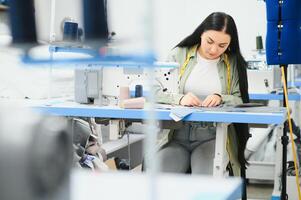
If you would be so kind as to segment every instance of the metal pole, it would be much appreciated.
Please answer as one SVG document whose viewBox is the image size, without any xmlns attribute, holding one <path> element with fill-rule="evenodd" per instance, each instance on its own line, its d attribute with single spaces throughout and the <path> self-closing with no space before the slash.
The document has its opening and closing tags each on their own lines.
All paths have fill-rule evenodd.
<svg viewBox="0 0 301 200">
<path fill-rule="evenodd" d="M 287 182 L 287 161 L 287 148 L 288 142 L 287 129 L 284 123 L 283 134 L 281 141 L 283 146 L 282 153 L 282 177 L 281 179 L 282 183 L 281 196 L 281 200 L 286 200 L 288 199 L 286 187 L 287 186 L 286 182 Z M 288 65 L 280 65 L 281 69 L 283 66 L 284 70 L 285 83 L 287 86 L 287 71 Z M 284 86 L 283 87 L 283 107 L 287 107 L 285 99 Z"/>
</svg>

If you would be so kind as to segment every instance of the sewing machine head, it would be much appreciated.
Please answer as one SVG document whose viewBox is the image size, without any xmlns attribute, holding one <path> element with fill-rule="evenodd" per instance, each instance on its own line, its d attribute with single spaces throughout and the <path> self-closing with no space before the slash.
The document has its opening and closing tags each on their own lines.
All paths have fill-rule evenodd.
<svg viewBox="0 0 301 200">
<path fill-rule="evenodd" d="M 150 85 L 151 76 L 148 70 L 152 70 L 147 68 L 126 68 L 115 66 L 117 67 L 107 67 L 99 69 L 87 70 L 75 70 L 75 101 L 79 103 L 92 103 L 106 105 L 117 105 L 120 91 L 120 87 L 124 87 L 125 86 L 129 87 L 130 93 L 132 97 L 135 90 L 135 85 L 142 85 L 144 95 L 147 95 Z M 153 85 L 158 85 L 163 91 L 172 92 L 176 92 L 178 85 L 178 69 L 174 67 L 157 67 L 153 69 L 155 76 L 153 80 Z"/>
<path fill-rule="evenodd" d="M 272 66 L 268 66 L 266 62 L 262 61 L 249 61 L 248 64 L 248 68 L 247 72 L 248 78 L 249 93 L 257 94 L 260 93 L 269 93 L 278 88 L 282 88 L 281 81 L 281 77 L 280 68 L 278 67 Z"/>
</svg>

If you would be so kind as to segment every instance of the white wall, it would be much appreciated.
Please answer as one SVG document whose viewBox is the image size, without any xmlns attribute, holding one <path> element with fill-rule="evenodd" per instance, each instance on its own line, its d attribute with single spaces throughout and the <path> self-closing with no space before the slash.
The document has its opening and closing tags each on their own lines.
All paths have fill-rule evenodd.
<svg viewBox="0 0 301 200">
<path fill-rule="evenodd" d="M 148 18 L 148 12 L 150 5 L 149 0 L 108 0 L 109 6 L 110 28 L 117 33 L 117 37 L 131 40 L 122 40 L 132 43 L 139 40 L 143 41 L 148 33 L 154 33 L 154 44 L 159 59 L 163 60 L 167 55 L 172 47 L 196 28 L 206 16 L 215 11 L 223 11 L 232 15 L 236 21 L 239 33 L 241 49 L 246 58 L 251 57 L 255 48 L 255 37 L 259 34 L 265 36 L 266 29 L 265 6 L 264 2 L 256 0 L 195 0 L 154 0 L 156 7 L 152 9 L 154 29 L 149 29 L 152 20 Z M 22 96 L 23 94 L 31 97 L 46 98 L 49 79 L 47 70 L 35 72 L 30 72 L 27 70 L 20 68 L 19 57 L 4 48 L 0 47 L 0 66 L 5 66 L 0 77 L 0 96 Z M 62 40 L 61 21 L 66 17 L 70 17 L 79 22 L 82 27 L 82 17 L 81 8 L 82 0 L 56 0 L 55 32 L 58 40 Z M 49 41 L 50 21 L 50 10 L 51 0 L 35 0 L 37 21 L 38 37 L 45 41 Z M 61 70 L 57 72 L 58 77 L 56 80 L 66 88 L 67 81 L 71 80 L 72 75 L 68 72 L 64 72 Z M 59 94 L 63 94 L 60 86 L 53 86 L 53 90 Z M 0 33 L 6 32 L 3 27 L 7 25 L 0 20 Z M 72 85 L 70 81 L 68 88 L 72 91 Z M 49 51 L 45 47 L 45 51 L 39 50 L 40 53 Z M 18 77 L 17 81 L 13 81 L 12 77 Z M 53 78 L 57 77 L 53 71 Z M 36 79 L 38 82 L 31 81 Z M 70 92 L 67 94 L 74 94 Z"/>
<path fill-rule="evenodd" d="M 265 2 L 254 0 L 184 0 L 180 1 L 166 0 L 158 0 L 159 14 L 157 18 L 158 25 L 156 30 L 158 31 L 157 40 L 161 47 L 157 47 L 160 56 L 166 54 L 166 50 L 168 50 L 193 31 L 202 21 L 206 17 L 211 13 L 217 11 L 225 12 L 231 15 L 235 20 L 238 29 L 241 49 L 243 54 L 246 58 L 251 57 L 256 46 L 256 41 L 255 39 L 258 34 L 263 35 L 264 39 L 266 32 Z"/>
<path fill-rule="evenodd" d="M 266 16 L 265 5 L 264 1 L 252 0 L 185 0 L 156 0 L 155 3 L 155 9 L 153 9 L 154 21 L 154 29 L 155 41 L 154 45 L 158 54 L 159 58 L 164 59 L 167 55 L 170 49 L 195 29 L 202 21 L 206 17 L 211 13 L 216 11 L 220 11 L 228 13 L 235 19 L 239 33 L 241 49 L 243 54 L 246 58 L 250 58 L 254 52 L 256 41 L 255 39 L 258 34 L 263 36 L 263 40 L 265 38 L 266 30 Z M 138 0 L 109 0 L 111 15 L 113 14 L 112 27 L 117 33 L 123 34 L 126 32 L 133 32 L 143 34 L 143 31 L 140 31 L 139 27 L 143 29 L 143 25 L 147 29 L 148 26 L 145 14 L 141 13 L 141 10 L 145 10 L 146 1 Z"/>
<path fill-rule="evenodd" d="M 81 4 L 82 6 L 82 0 L 55 0 L 55 25 L 54 29 L 56 38 L 56 40 L 62 40 L 62 27 L 61 27 L 63 19 L 66 17 L 71 18 L 75 21 L 79 23 L 79 27 L 82 27 L 82 9 Z M 51 1 L 53 0 L 35 0 L 35 9 L 38 38 L 43 41 L 49 41 L 50 27 L 51 5 Z"/>
<path fill-rule="evenodd" d="M 204 0 L 154 0 L 155 6 L 152 13 L 154 16 L 153 20 L 154 24 L 153 34 L 155 37 L 153 44 L 160 59 L 164 59 L 167 55 L 170 49 L 182 39 L 193 31 L 202 21 L 206 16 L 215 11 L 222 11 L 232 15 L 236 22 L 239 34 L 242 53 L 247 58 L 251 58 L 256 43 L 255 39 L 258 34 L 265 38 L 266 28 L 265 2 L 256 0 Z M 132 42 L 137 41 L 142 41 L 145 37 L 149 29 L 151 23 L 148 17 L 149 0 L 108 0 L 110 21 L 110 28 L 117 33 L 116 38 L 128 39 Z M 64 17 L 72 17 L 81 23 L 81 0 L 56 0 L 56 28 L 57 38 L 61 39 L 60 23 Z M 50 4 L 51 0 L 36 0 L 36 13 L 40 39 L 49 40 Z"/>
</svg>

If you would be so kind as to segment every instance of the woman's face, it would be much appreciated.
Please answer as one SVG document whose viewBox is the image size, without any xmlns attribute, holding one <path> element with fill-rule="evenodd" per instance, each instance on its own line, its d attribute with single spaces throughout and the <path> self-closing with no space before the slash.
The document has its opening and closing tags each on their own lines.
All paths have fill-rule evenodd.
<svg viewBox="0 0 301 200">
<path fill-rule="evenodd" d="M 201 55 L 203 57 L 210 60 L 213 59 L 215 59 L 219 57 L 225 52 L 228 47 L 230 43 L 231 39 L 230 35 L 229 35 L 222 31 L 209 30 L 204 32 L 203 33 L 201 36 L 201 44 L 199 48 L 199 52 Z"/>
</svg>

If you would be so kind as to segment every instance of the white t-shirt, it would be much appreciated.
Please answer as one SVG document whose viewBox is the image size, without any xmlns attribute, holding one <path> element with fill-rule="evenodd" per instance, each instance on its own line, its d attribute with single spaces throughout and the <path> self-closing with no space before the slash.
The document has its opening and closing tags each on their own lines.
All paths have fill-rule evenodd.
<svg viewBox="0 0 301 200">
<path fill-rule="evenodd" d="M 221 93 L 221 82 L 219 77 L 217 65 L 220 59 L 220 58 L 215 59 L 213 60 L 209 60 L 202 57 L 197 52 L 197 63 L 196 65 L 187 79 L 186 83 L 184 87 L 184 92 L 185 94 L 189 92 L 191 92 L 200 97 L 204 97 L 214 93 Z"/>
</svg>

